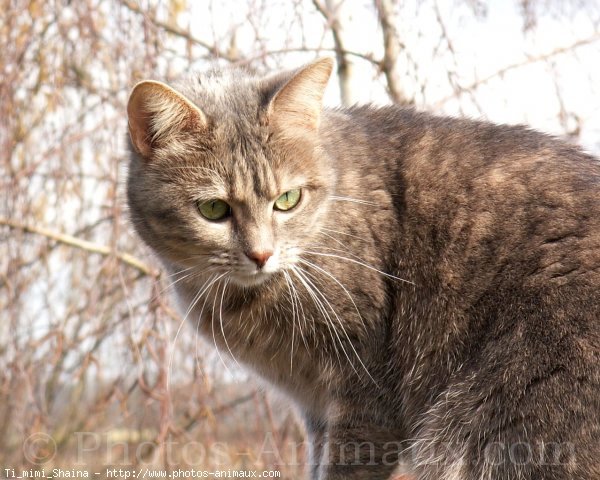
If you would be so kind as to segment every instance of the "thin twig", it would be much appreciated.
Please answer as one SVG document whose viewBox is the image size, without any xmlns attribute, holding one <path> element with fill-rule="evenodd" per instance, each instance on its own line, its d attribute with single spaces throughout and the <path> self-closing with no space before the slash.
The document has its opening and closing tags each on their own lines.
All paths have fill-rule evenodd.
<svg viewBox="0 0 600 480">
<path fill-rule="evenodd" d="M 571 51 L 583 46 L 588 45 L 597 41 L 600 39 L 600 32 L 596 32 L 593 36 L 577 41 L 570 45 L 564 47 L 560 47 L 556 49 L 538 56 L 530 57 L 524 60 L 506 66 L 482 79 L 475 81 L 468 86 L 462 87 L 462 91 L 457 93 L 460 95 L 465 92 L 469 92 L 485 84 L 498 77 L 500 77 L 512 70 L 524 67 L 537 62 L 542 62 L 554 57 Z M 436 106 L 439 106 L 456 97 L 458 95 L 454 94 L 436 102 Z"/>
<path fill-rule="evenodd" d="M 211 44 L 192 35 L 191 33 L 150 16 L 145 12 L 136 4 L 132 1 L 128 0 L 120 0 L 121 4 L 134 13 L 142 15 L 143 17 L 154 25 L 171 34 L 182 38 L 190 42 L 200 46 L 208 50 L 214 56 L 233 62 L 240 60 L 239 56 L 232 55 L 228 52 L 219 49 L 215 44 Z"/>
</svg>

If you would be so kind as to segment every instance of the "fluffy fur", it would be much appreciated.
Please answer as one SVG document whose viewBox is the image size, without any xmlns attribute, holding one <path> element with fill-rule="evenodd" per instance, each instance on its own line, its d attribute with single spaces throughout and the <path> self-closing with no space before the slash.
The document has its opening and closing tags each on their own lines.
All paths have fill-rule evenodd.
<svg viewBox="0 0 600 480">
<path fill-rule="evenodd" d="M 418 480 L 532 479 L 600 479 L 600 162 L 576 148 L 528 128 L 433 116 L 396 106 L 321 110 L 321 98 L 333 64 L 325 58 L 296 71 L 258 78 L 238 70 L 215 71 L 172 87 L 136 87 L 130 100 L 131 156 L 128 193 L 133 222 L 140 236 L 156 251 L 174 280 L 184 313 L 209 340 L 288 394 L 304 414 L 312 449 L 310 473 L 312 479 L 387 479 L 400 461 L 410 463 Z M 197 203 L 217 198 L 229 203 L 232 215 L 216 223 L 199 215 Z M 302 188 L 300 205 L 287 212 L 275 211 L 272 204 L 282 192 Z M 269 252 L 267 264 L 260 269 L 251 259 L 252 252 Z"/>
</svg>

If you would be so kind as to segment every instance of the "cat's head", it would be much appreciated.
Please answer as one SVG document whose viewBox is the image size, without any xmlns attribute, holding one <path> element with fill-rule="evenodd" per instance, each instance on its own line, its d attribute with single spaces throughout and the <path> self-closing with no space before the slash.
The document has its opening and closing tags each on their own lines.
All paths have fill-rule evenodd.
<svg viewBox="0 0 600 480">
<path fill-rule="evenodd" d="M 128 105 L 130 144 L 132 152 L 128 184 L 128 197 L 132 218 L 139 234 L 166 261 L 177 270 L 204 277 L 224 275 L 235 284 L 246 287 L 258 285 L 294 264 L 302 250 L 313 243 L 327 207 L 327 199 L 333 187 L 334 173 L 325 154 L 320 148 L 318 132 L 321 118 L 322 97 L 334 63 L 329 59 L 321 59 L 296 71 L 260 79 L 232 70 L 211 73 L 173 87 L 154 81 L 142 81 L 132 91 Z"/>
</svg>

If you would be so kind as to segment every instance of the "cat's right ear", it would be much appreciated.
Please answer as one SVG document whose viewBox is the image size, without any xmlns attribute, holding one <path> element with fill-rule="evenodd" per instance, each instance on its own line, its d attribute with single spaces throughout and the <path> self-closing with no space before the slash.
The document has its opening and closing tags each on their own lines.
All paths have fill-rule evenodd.
<svg viewBox="0 0 600 480">
<path fill-rule="evenodd" d="M 206 128 L 207 124 L 206 116 L 196 105 L 174 89 L 163 83 L 155 81 L 142 81 L 135 86 L 130 95 L 127 107 L 129 130 L 130 138 L 135 149 L 141 156 L 146 158 L 150 157 L 154 149 L 163 145 L 167 142 L 177 142 L 185 132 L 196 131 Z"/>
</svg>

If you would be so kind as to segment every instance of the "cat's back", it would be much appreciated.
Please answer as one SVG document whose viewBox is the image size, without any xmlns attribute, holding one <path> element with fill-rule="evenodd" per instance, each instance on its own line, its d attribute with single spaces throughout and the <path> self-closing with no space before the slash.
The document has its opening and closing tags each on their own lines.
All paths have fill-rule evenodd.
<svg viewBox="0 0 600 480">
<path fill-rule="evenodd" d="M 598 419 L 600 378 L 600 173 L 599 160 L 560 140 L 524 127 L 433 116 L 397 107 L 377 109 L 366 107 L 331 114 L 339 138 L 329 137 L 331 155 L 342 164 L 340 186 L 353 185 L 344 195 L 369 199 L 372 191 L 385 188 L 391 200 L 386 232 L 394 237 L 394 248 L 387 265 L 395 273 L 416 283 L 408 294 L 401 286 L 393 310 L 400 313 L 395 328 L 404 341 L 396 356 L 410 366 L 410 351 L 429 352 L 429 357 L 403 373 L 403 385 L 411 385 L 414 402 L 403 406 L 416 418 L 428 419 L 413 428 L 424 450 L 464 440 L 464 458 L 475 458 L 481 442 L 501 440 L 503 446 L 525 441 L 542 456 L 545 442 L 577 446 L 577 459 L 596 458 L 600 452 Z M 573 478 L 594 478 L 595 467 L 582 462 L 572 469 Z M 481 464 L 480 475 L 502 478 L 493 465 Z M 363 182 L 343 182 L 347 171 Z M 411 333 L 426 329 L 436 333 L 428 337 Z M 550 466 L 537 476 L 550 479 Z M 535 426 L 526 422 L 525 418 L 537 418 Z"/>
<path fill-rule="evenodd" d="M 521 282 L 533 284 L 545 281 L 558 285 L 576 279 L 600 285 L 600 161 L 567 142 L 522 126 L 497 125 L 487 122 L 436 116 L 406 108 L 392 106 L 380 108 L 363 107 L 331 112 L 328 120 L 334 133 L 324 137 L 337 161 L 343 164 L 342 177 L 348 173 L 366 180 L 355 187 L 354 195 L 369 198 L 370 189 L 383 187 L 369 182 L 374 176 L 379 178 L 392 198 L 404 232 L 422 241 L 416 251 L 438 264 L 446 265 L 447 276 L 457 284 L 470 285 L 475 281 L 487 281 L 508 264 L 512 264 L 512 276 L 519 276 Z"/>
<path fill-rule="evenodd" d="M 528 185 L 528 191 L 543 190 L 564 196 L 570 193 L 578 194 L 597 193 L 600 188 L 600 160 L 563 140 L 522 125 L 507 125 L 469 119 L 434 115 L 407 107 L 396 106 L 374 107 L 369 105 L 326 111 L 322 136 L 328 150 L 342 163 L 349 164 L 350 160 L 361 169 L 395 172 L 408 180 L 428 181 L 431 188 L 450 187 L 458 181 L 467 186 L 480 182 L 505 186 L 511 181 L 515 187 Z"/>
</svg>

